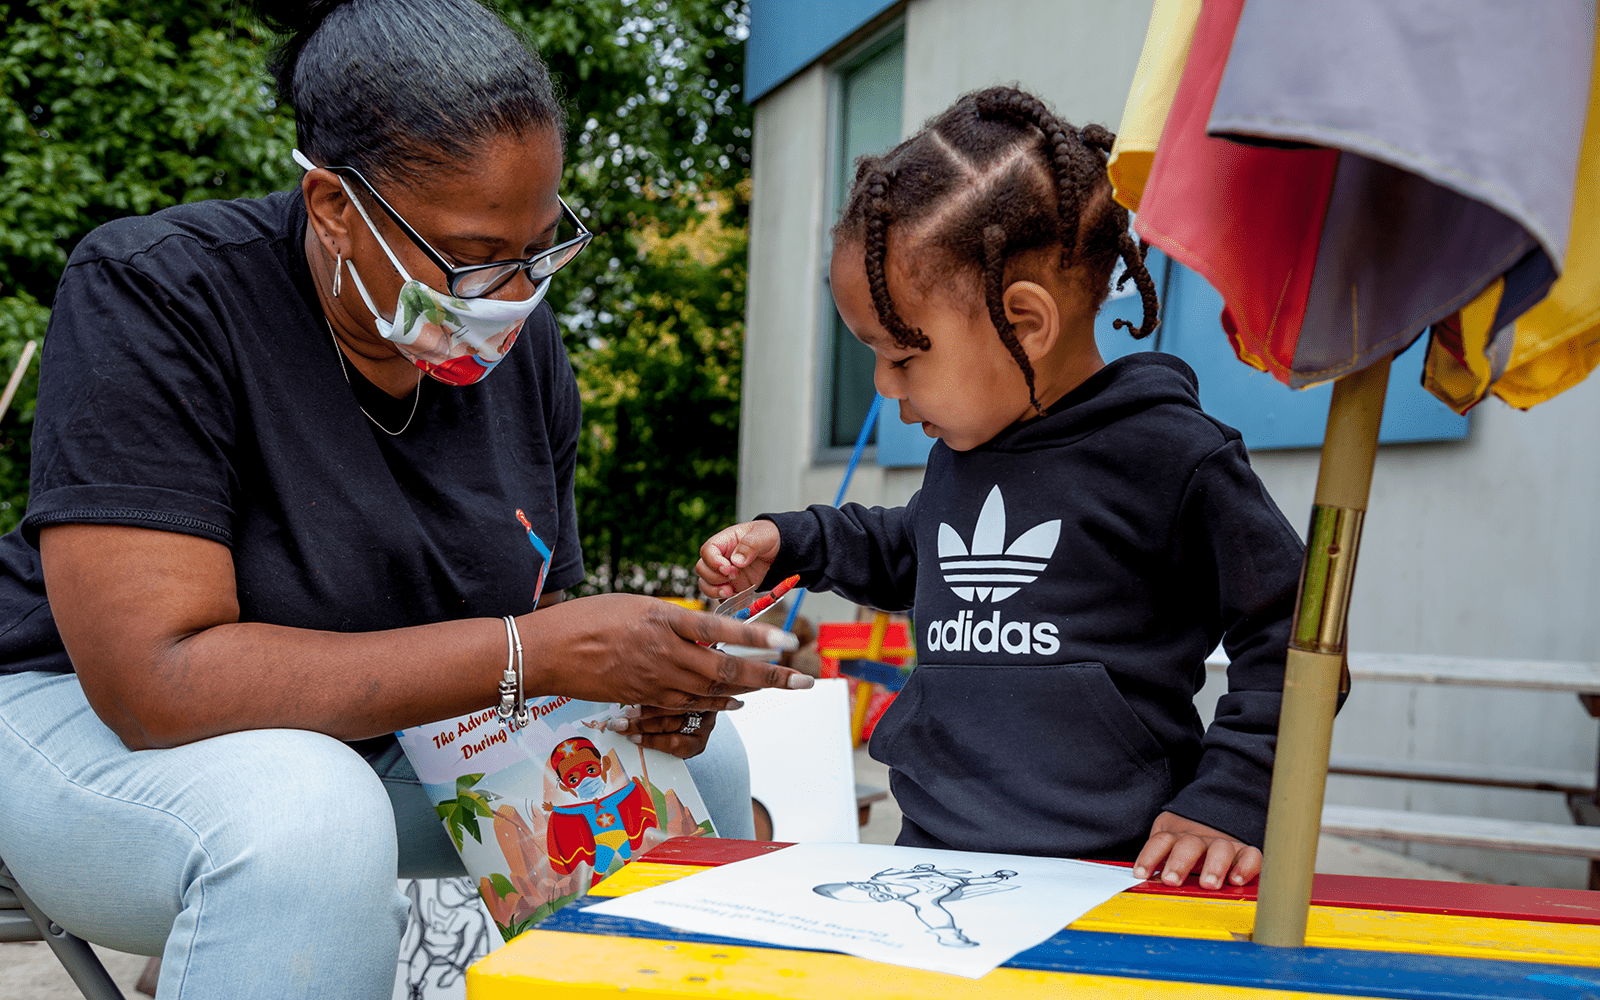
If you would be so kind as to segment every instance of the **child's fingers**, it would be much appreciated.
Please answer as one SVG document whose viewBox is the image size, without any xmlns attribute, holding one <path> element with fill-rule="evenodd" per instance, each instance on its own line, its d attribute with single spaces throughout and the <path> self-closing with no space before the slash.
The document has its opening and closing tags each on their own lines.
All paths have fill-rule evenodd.
<svg viewBox="0 0 1600 1000">
<path fill-rule="evenodd" d="M 1262 852 L 1257 848 L 1246 846 L 1235 858 L 1232 868 L 1232 873 L 1229 880 L 1233 885 L 1243 885 L 1258 877 L 1263 861 Z"/>
<path fill-rule="evenodd" d="M 1243 846 L 1239 842 L 1217 838 L 1210 841 L 1199 876 L 1200 885 L 1208 889 L 1217 889 L 1222 887 L 1230 869 Z"/>
<path fill-rule="evenodd" d="M 736 533 L 737 539 L 732 548 L 726 552 L 731 565 L 741 570 L 769 560 L 777 554 L 779 535 L 776 527 L 771 521 L 756 521 L 741 524 L 730 530 Z"/>
<path fill-rule="evenodd" d="M 1153 872 L 1160 868 L 1177 837 L 1171 833 L 1161 832 L 1152 835 L 1135 860 L 1133 871 L 1135 877 L 1142 879 L 1150 878 Z"/>
<path fill-rule="evenodd" d="M 696 562 L 695 570 L 698 577 L 700 590 L 709 597 L 718 598 L 729 596 L 733 591 L 727 584 L 729 577 L 711 568 L 703 558 Z"/>
<path fill-rule="evenodd" d="M 745 525 L 735 525 L 717 532 L 702 545 L 699 552 L 700 560 L 715 576 L 723 580 L 733 575 L 738 568 L 729 560 L 729 556 L 738 544 L 740 537 L 740 529 Z"/>
<path fill-rule="evenodd" d="M 1182 884 L 1197 863 L 1207 852 L 1207 842 L 1191 834 L 1183 834 L 1177 838 L 1162 867 L 1162 882 L 1169 886 L 1177 886 Z"/>
</svg>

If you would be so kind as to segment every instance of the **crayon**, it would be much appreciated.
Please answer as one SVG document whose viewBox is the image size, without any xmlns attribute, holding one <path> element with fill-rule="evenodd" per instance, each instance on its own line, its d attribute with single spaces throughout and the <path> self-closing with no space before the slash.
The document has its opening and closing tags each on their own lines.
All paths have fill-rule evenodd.
<svg viewBox="0 0 1600 1000">
<path fill-rule="evenodd" d="M 799 575 L 792 575 L 782 581 L 766 595 L 756 600 L 746 609 L 740 611 L 734 616 L 736 620 L 745 620 L 758 616 L 787 594 L 799 580 Z"/>
</svg>

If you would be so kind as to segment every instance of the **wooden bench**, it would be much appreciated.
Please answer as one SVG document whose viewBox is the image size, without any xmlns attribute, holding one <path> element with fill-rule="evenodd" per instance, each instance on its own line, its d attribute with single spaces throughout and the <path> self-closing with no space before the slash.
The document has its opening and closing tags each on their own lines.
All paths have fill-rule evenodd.
<svg viewBox="0 0 1600 1000">
<path fill-rule="evenodd" d="M 1512 766 L 1432 761 L 1408 761 L 1336 754 L 1330 761 L 1329 774 L 1521 789 L 1563 794 L 1576 825 L 1330 805 L 1323 810 L 1322 830 L 1330 834 L 1582 857 L 1590 860 L 1589 889 L 1600 889 L 1600 796 L 1596 773 Z M 1353 681 L 1448 685 L 1574 693 L 1592 716 L 1600 717 L 1600 663 L 1557 661 L 1506 660 L 1409 654 L 1351 654 L 1348 660 Z M 1225 670 L 1227 661 L 1216 652 L 1207 662 L 1212 670 Z"/>
<path fill-rule="evenodd" d="M 1549 823 L 1421 813 L 1412 811 L 1328 805 L 1323 810 L 1321 827 L 1324 832 L 1339 836 L 1401 840 L 1448 846 L 1465 846 L 1600 859 L 1600 827 L 1570 826 Z"/>
<path fill-rule="evenodd" d="M 858 813 L 858 825 L 865 827 L 869 822 L 872 803 L 887 800 L 889 796 L 888 790 L 868 785 L 857 782 L 855 788 Z"/>
</svg>

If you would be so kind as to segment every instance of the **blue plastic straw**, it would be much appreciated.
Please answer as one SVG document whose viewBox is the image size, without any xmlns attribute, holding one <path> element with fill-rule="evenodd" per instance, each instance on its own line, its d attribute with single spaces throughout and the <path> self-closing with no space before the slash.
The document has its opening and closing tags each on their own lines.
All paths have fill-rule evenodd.
<svg viewBox="0 0 1600 1000">
<path fill-rule="evenodd" d="M 876 394 L 864 419 L 855 442 L 853 451 L 833 505 L 837 507 L 841 506 L 854 472 L 863 454 L 867 441 L 872 429 L 875 425 L 884 400 L 881 394 Z M 800 609 L 806 590 L 798 590 L 793 605 L 785 620 L 783 627 L 784 631 L 791 631 Z"/>
</svg>

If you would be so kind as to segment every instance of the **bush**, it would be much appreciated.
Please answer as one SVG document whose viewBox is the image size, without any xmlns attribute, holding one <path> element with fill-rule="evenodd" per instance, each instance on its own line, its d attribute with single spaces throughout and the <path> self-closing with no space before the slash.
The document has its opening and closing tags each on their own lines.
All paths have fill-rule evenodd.
<svg viewBox="0 0 1600 1000">
<path fill-rule="evenodd" d="M 232 15 L 237 4 L 215 0 L 134 3 L 123 0 L 32 0 L 7 5 L 0 45 L 0 360 L 9 375 L 27 339 L 42 340 L 55 287 L 72 248 L 91 230 L 109 220 L 203 198 L 258 196 L 287 185 L 298 172 L 287 160 L 293 141 L 292 121 L 278 113 L 263 70 L 267 32 Z M 28 443 L 37 378 L 29 376 L 0 424 L 0 528 L 8 531 L 20 521 L 27 495 Z"/>
</svg>

